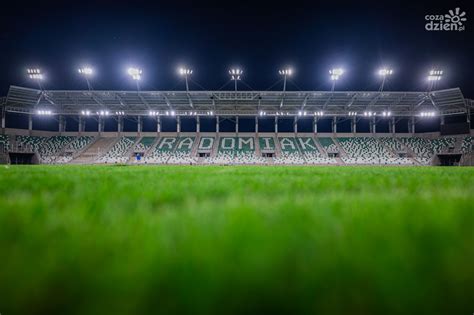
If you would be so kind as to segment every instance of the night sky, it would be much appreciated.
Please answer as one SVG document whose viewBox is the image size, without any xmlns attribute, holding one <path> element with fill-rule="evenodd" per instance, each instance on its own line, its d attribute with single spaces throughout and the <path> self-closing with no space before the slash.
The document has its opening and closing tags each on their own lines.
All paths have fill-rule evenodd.
<svg viewBox="0 0 474 315">
<path fill-rule="evenodd" d="M 287 1 L 283 3 L 228 1 L 217 4 L 201 2 L 139 2 L 101 1 L 97 3 L 85 1 L 39 1 L 29 4 L 18 1 L 0 13 L 0 70 L 0 95 L 6 95 L 9 85 L 36 86 L 26 78 L 25 70 L 29 65 L 43 68 L 47 78 L 44 84 L 46 89 L 86 89 L 85 83 L 77 73 L 77 68 L 85 64 L 92 65 L 97 71 L 92 83 L 95 89 L 135 89 L 125 72 L 126 67 L 133 65 L 145 69 L 141 88 L 163 90 L 184 89 L 184 84 L 175 71 L 179 65 L 186 65 L 194 69 L 192 89 L 231 89 L 227 71 L 232 66 L 239 66 L 245 71 L 241 89 L 266 90 L 280 79 L 276 71 L 288 64 L 297 71 L 288 86 L 288 90 L 330 90 L 328 70 L 336 66 L 343 66 L 347 72 L 336 88 L 342 90 L 377 90 L 380 82 L 374 72 L 382 65 L 392 66 L 395 73 L 386 86 L 387 90 L 426 90 L 425 74 L 432 67 L 438 67 L 446 71 L 440 88 L 461 87 L 466 97 L 474 98 L 474 6 L 469 6 L 469 1 L 438 4 L 430 2 L 366 2 L 354 1 L 350 3 L 329 1 L 323 3 Z M 458 6 L 467 14 L 466 30 L 462 32 L 429 32 L 424 29 L 426 14 L 444 14 Z M 277 84 L 271 89 L 280 89 L 282 84 Z"/>
</svg>

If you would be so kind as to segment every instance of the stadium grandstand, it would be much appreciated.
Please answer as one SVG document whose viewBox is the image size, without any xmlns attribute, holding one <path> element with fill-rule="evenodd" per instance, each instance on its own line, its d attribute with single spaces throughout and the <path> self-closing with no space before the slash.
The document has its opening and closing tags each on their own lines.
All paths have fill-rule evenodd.
<svg viewBox="0 0 474 315">
<path fill-rule="evenodd" d="M 71 91 L 35 89 L 11 86 L 6 97 L 0 99 L 1 111 L 0 162 L 16 164 L 30 163 L 51 164 L 216 164 L 351 165 L 473 165 L 473 137 L 470 120 L 474 102 L 465 98 L 459 88 L 429 91 L 221 91 L 111 91 L 77 90 Z M 417 129 L 418 124 L 428 121 L 439 126 L 435 133 Z M 446 123 L 452 117 L 463 117 L 461 122 Z M 244 122 L 252 127 L 244 130 L 238 126 Z M 344 124 L 345 130 L 338 130 Z"/>
</svg>

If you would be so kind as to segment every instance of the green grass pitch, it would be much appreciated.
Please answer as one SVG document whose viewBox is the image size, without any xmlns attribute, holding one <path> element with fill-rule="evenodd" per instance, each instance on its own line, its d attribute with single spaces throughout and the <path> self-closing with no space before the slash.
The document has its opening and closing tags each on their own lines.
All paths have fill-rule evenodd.
<svg viewBox="0 0 474 315">
<path fill-rule="evenodd" d="M 474 310 L 474 168 L 390 167 L 279 167 L 99 166 L 1 166 L 0 171 L 0 311 L 1 315 L 20 314 L 335 314 L 472 314 Z"/>
</svg>

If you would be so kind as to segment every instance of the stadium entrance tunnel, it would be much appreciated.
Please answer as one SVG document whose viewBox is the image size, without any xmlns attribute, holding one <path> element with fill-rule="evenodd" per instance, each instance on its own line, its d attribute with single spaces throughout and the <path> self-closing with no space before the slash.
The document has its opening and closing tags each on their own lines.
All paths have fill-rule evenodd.
<svg viewBox="0 0 474 315">
<path fill-rule="evenodd" d="M 22 165 L 35 164 L 39 164 L 39 162 L 37 156 L 33 153 L 16 153 L 10 152 L 9 154 L 10 164 L 18 164 Z"/>
<path fill-rule="evenodd" d="M 459 166 L 461 160 L 462 154 L 438 154 L 437 157 L 438 163 L 434 164 L 436 165 L 445 166 Z"/>
</svg>

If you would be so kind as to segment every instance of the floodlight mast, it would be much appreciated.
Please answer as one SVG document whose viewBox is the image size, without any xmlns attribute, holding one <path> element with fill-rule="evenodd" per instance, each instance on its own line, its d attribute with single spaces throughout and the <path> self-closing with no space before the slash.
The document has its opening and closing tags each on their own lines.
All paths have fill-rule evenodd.
<svg viewBox="0 0 474 315">
<path fill-rule="evenodd" d="M 283 92 L 287 91 L 286 90 L 287 77 L 292 75 L 293 71 L 291 68 L 286 68 L 288 69 L 279 70 L 279 74 L 283 76 Z"/>
<path fill-rule="evenodd" d="M 86 67 L 80 68 L 78 69 L 78 73 L 82 75 L 85 78 L 88 88 L 89 91 L 93 90 L 92 86 L 89 79 L 93 74 L 94 72 L 92 68 L 87 66 Z"/>
<path fill-rule="evenodd" d="M 438 81 L 439 81 L 442 79 L 443 75 L 443 70 L 433 69 L 429 71 L 429 74 L 427 78 L 428 82 L 428 91 L 432 91 L 436 86 Z"/>
<path fill-rule="evenodd" d="M 28 77 L 32 80 L 36 81 L 38 85 L 40 90 L 43 91 L 43 87 L 41 83 L 44 78 L 41 69 L 37 68 L 28 68 L 27 71 Z"/>
<path fill-rule="evenodd" d="M 185 68 L 179 68 L 178 73 L 185 78 L 186 91 L 189 92 L 188 77 L 189 76 L 193 73 L 193 70 Z"/>
<path fill-rule="evenodd" d="M 237 91 L 237 81 L 241 80 L 241 76 L 243 73 L 244 72 L 240 69 L 238 68 L 234 68 L 228 71 L 231 76 L 231 80 L 234 81 L 234 89 L 236 93 Z"/>
<path fill-rule="evenodd" d="M 330 78 L 330 79 L 332 82 L 331 92 L 333 92 L 335 89 L 336 81 L 338 81 L 344 72 L 345 71 L 341 68 L 336 68 L 329 70 Z"/>
<path fill-rule="evenodd" d="M 136 68 L 130 67 L 127 72 L 136 83 L 137 91 L 140 91 L 140 87 L 139 82 L 141 79 L 142 73 L 143 73 L 142 69 Z"/>
<path fill-rule="evenodd" d="M 389 75 L 390 77 L 393 73 L 393 70 L 388 68 L 383 68 L 378 70 L 378 75 L 382 77 L 382 81 L 381 85 L 379 89 L 379 92 L 382 92 L 384 88 L 385 83 Z"/>
</svg>

